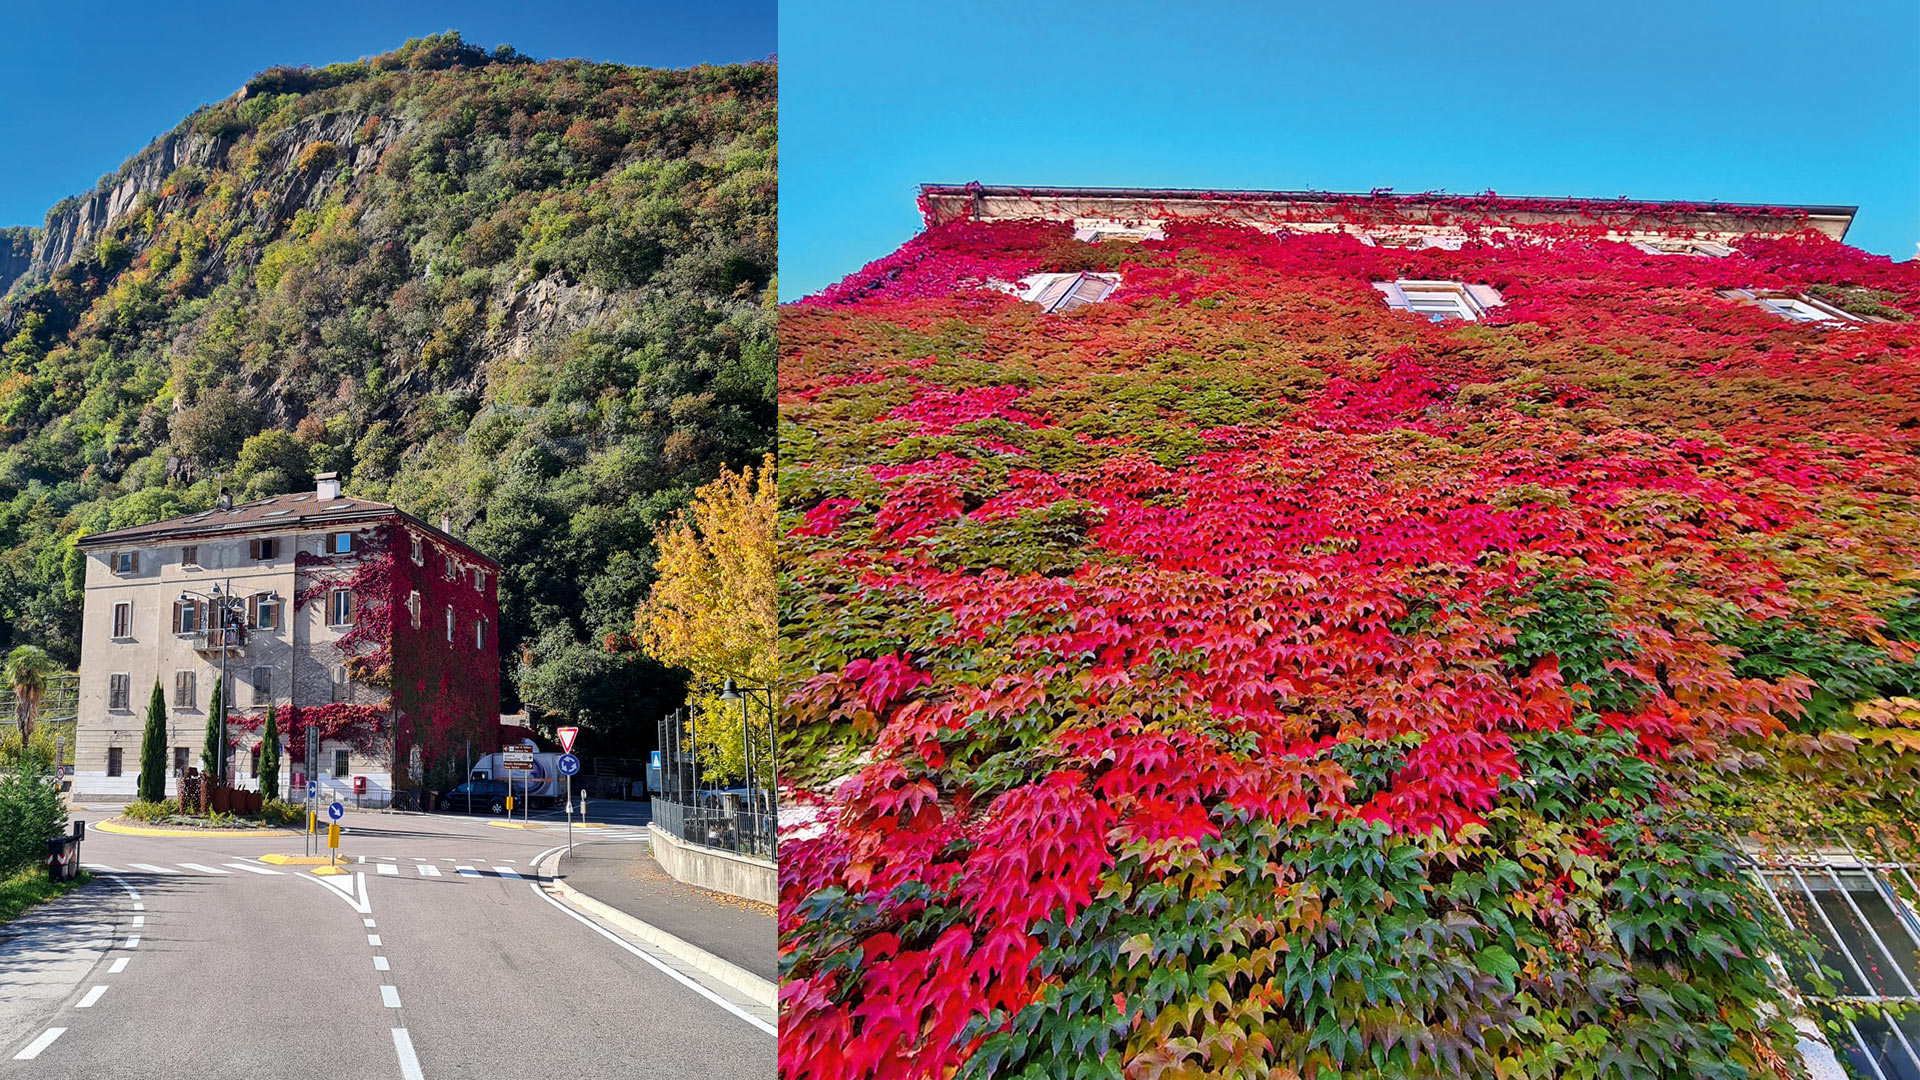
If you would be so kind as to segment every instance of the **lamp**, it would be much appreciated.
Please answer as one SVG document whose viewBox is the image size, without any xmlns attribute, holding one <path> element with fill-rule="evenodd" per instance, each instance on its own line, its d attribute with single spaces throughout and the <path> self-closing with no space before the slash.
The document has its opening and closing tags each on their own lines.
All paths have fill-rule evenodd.
<svg viewBox="0 0 1920 1080">
<path fill-rule="evenodd" d="M 732 702 L 741 700 L 735 681 L 730 675 L 725 679 L 720 697 L 722 701 Z"/>
</svg>

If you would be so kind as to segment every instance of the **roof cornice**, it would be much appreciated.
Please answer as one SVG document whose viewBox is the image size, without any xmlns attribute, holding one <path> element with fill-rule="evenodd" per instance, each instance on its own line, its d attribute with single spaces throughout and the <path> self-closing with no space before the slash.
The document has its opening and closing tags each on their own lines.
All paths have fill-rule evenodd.
<svg viewBox="0 0 1920 1080">
<path fill-rule="evenodd" d="M 1025 187 L 973 184 L 922 184 L 921 199 L 926 225 L 965 219 L 984 221 L 1109 219 L 1114 221 L 1229 220 L 1270 227 L 1339 223 L 1453 224 L 1479 222 L 1519 227 L 1545 225 L 1601 226 L 1617 230 L 1680 231 L 1728 236 L 1786 234 L 1811 228 L 1835 240 L 1843 240 L 1858 206 L 1772 205 L 1670 200 L 1593 199 L 1426 193 L 1223 190 L 1075 187 Z"/>
</svg>

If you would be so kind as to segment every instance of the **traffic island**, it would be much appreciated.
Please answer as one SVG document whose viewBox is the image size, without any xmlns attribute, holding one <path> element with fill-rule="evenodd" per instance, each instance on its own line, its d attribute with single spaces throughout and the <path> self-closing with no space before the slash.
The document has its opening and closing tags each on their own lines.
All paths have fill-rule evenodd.
<svg viewBox="0 0 1920 1080">
<path fill-rule="evenodd" d="M 296 830 L 266 826 L 158 827 L 134 823 L 122 818 L 94 823 L 91 827 L 104 832 L 134 836 L 161 837 L 226 838 L 257 839 L 264 837 L 297 837 L 304 834 Z"/>
</svg>

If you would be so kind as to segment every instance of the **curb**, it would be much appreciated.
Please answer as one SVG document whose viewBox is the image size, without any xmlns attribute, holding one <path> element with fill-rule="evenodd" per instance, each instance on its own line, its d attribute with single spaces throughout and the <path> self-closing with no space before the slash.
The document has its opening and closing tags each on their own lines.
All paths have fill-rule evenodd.
<svg viewBox="0 0 1920 1080">
<path fill-rule="evenodd" d="M 267 854 L 259 857 L 259 861 L 275 865 L 325 866 L 331 862 L 330 858 L 317 856 L 297 856 L 277 854 Z"/>
<path fill-rule="evenodd" d="M 158 828 L 117 824 L 111 821 L 90 822 L 90 829 L 116 834 L 151 837 L 184 837 L 234 839 L 256 839 L 302 836 L 300 832 L 276 828 L 254 829 L 180 829 Z"/>
<path fill-rule="evenodd" d="M 615 926 L 696 968 L 705 974 L 750 998 L 754 1003 L 770 1009 L 778 1008 L 778 990 L 776 984 L 661 929 L 593 898 L 566 884 L 557 874 L 561 851 L 542 860 L 539 871 L 547 888 L 583 911 Z"/>
</svg>

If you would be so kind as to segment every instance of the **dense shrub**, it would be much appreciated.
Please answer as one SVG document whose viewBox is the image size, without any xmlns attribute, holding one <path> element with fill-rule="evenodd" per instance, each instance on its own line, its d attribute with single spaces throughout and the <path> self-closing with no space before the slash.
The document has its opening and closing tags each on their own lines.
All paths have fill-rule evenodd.
<svg viewBox="0 0 1920 1080">
<path fill-rule="evenodd" d="M 46 857 L 45 843 L 66 830 L 68 814 L 58 789 L 51 757 L 30 745 L 13 766 L 0 771 L 0 879 L 22 869 L 40 864 Z"/>
</svg>

